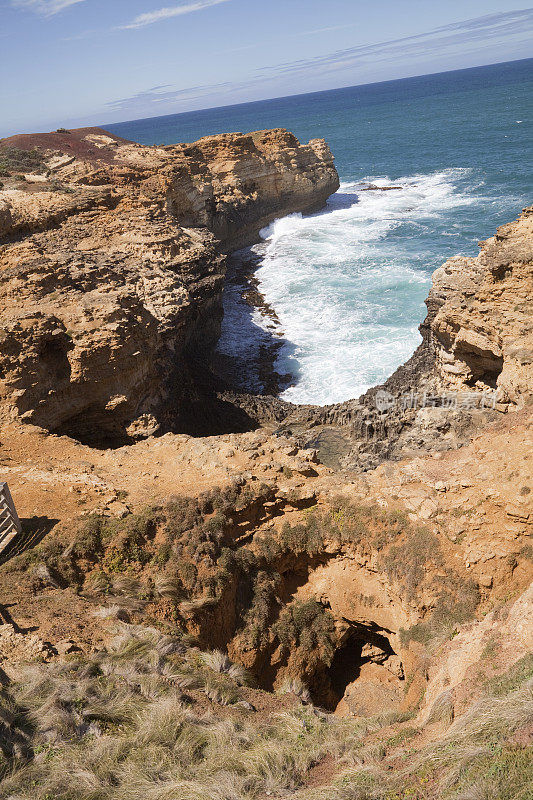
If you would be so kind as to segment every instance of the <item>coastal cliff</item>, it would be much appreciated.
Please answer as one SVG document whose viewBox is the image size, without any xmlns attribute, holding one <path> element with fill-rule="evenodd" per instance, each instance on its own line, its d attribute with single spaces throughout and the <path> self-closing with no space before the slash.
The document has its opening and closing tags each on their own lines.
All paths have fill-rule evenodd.
<svg viewBox="0 0 533 800">
<path fill-rule="evenodd" d="M 531 322 L 531 299 L 533 287 L 533 207 L 528 207 L 517 220 L 500 227 L 495 235 L 480 244 L 481 250 L 476 258 L 457 257 L 449 260 L 434 273 L 432 289 L 427 301 L 429 314 L 426 322 L 435 351 L 435 373 L 442 388 L 482 391 L 497 390 L 499 403 L 514 406 L 522 406 L 533 390 L 533 328 Z"/>
<path fill-rule="evenodd" d="M 419 349 L 388 381 L 357 400 L 325 408 L 293 406 L 276 398 L 209 387 L 231 417 L 239 407 L 256 428 L 191 436 L 181 428 L 204 408 L 211 350 L 218 337 L 226 252 L 252 240 L 273 215 L 316 208 L 338 184 L 330 153 L 323 141 L 302 146 L 285 130 L 206 138 L 192 145 L 147 149 L 93 129 L 0 141 L 0 168 L 8 161 L 0 205 L 0 465 L 22 521 L 22 533 L 0 556 L 0 667 L 3 677 L 3 775 L 9 790 L 44 798 L 71 792 L 73 762 L 88 787 L 107 798 L 134 786 L 193 798 L 223 787 L 222 797 L 368 797 L 399 797 L 456 798 L 468 770 L 477 782 L 481 761 L 492 775 L 496 753 L 501 786 L 528 774 L 527 750 L 531 745 L 532 608 L 531 335 L 527 304 L 531 294 L 531 208 L 483 244 L 478 258 L 452 258 L 435 274 Z M 186 782 L 166 778 L 179 762 L 184 741 L 183 763 L 190 769 L 192 741 L 196 755 Z M 146 778 L 146 746 L 158 770 Z M 223 772 L 212 744 L 223 739 Z M 100 770 L 102 747 L 112 753 Z"/>
<path fill-rule="evenodd" d="M 9 174 L 0 195 L 0 292 L 2 333 L 0 343 L 0 401 L 4 416 L 18 417 L 53 431 L 64 432 L 87 441 L 124 440 L 187 424 L 200 400 L 190 362 L 206 362 L 209 351 L 217 341 L 222 314 L 221 296 L 225 272 L 225 252 L 257 240 L 259 230 L 277 217 L 297 211 L 315 211 L 339 185 L 329 146 L 319 139 L 302 146 L 293 135 L 282 129 L 207 137 L 195 143 L 151 148 L 128 142 L 97 128 L 74 131 L 15 137 L 0 142 L 0 156 L 8 159 L 17 149 L 29 154 L 31 170 L 20 176 Z"/>
</svg>

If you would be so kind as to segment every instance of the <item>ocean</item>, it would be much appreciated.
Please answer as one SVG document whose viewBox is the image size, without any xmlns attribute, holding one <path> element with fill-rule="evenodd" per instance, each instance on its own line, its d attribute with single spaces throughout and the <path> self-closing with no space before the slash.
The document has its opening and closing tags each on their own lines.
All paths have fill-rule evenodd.
<svg viewBox="0 0 533 800">
<path fill-rule="evenodd" d="M 104 126 L 115 133 L 143 144 L 165 144 L 194 140 L 207 134 L 286 127 L 303 142 L 319 137 L 326 138 L 334 154 L 342 185 L 323 211 L 309 216 L 293 215 L 278 220 L 262 232 L 262 242 L 252 250 L 257 263 L 257 287 L 276 317 L 262 313 L 241 299 L 241 283 L 230 278 L 225 296 L 225 317 L 219 351 L 237 361 L 243 387 L 262 389 L 258 357 L 264 347 L 277 341 L 276 371 L 289 375 L 281 396 L 291 402 L 326 404 L 354 398 L 385 379 L 412 354 L 420 340 L 418 326 L 425 316 L 425 304 L 433 271 L 454 254 L 476 255 L 478 241 L 492 235 L 498 226 L 515 218 L 524 206 L 531 202 L 531 135 L 533 59 L 507 63 Z M 360 191 L 368 185 L 399 187 L 388 191 Z"/>
</svg>

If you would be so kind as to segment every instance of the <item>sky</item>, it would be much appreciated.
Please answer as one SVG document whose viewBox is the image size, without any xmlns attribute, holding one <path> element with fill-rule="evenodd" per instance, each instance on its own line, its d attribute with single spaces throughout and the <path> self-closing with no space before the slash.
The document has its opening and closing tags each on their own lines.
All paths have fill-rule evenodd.
<svg viewBox="0 0 533 800">
<path fill-rule="evenodd" d="M 0 136 L 84 125 L 96 125 L 181 112 L 520 59 L 532 56 L 533 9 L 500 0 L 323 0 L 0 0 Z"/>
</svg>

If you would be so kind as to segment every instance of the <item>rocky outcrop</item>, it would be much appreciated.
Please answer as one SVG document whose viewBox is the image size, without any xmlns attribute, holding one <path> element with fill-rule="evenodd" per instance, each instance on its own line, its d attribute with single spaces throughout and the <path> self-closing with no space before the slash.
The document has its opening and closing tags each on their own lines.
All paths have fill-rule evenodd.
<svg viewBox="0 0 533 800">
<path fill-rule="evenodd" d="M 54 783 L 33 755 L 56 739 L 49 763 L 62 776 L 61 742 L 87 759 L 87 740 L 103 741 L 110 721 L 105 713 L 101 731 L 86 677 L 94 674 L 104 705 L 119 683 L 131 690 L 130 701 L 146 703 L 145 685 L 152 693 L 157 744 L 170 696 L 181 737 L 184 713 L 239 735 L 247 750 L 228 786 L 308 798 L 316 788 L 324 798 L 378 785 L 390 796 L 414 796 L 428 788 L 428 799 L 461 790 L 500 798 L 510 770 L 519 792 L 529 777 L 526 747 L 531 744 L 532 552 L 530 365 L 531 332 L 524 312 L 531 286 L 530 212 L 483 244 L 478 259 L 453 259 L 436 272 L 420 349 L 387 382 L 357 401 L 327 408 L 295 407 L 274 398 L 220 394 L 229 409 L 242 403 L 250 417 L 277 423 L 261 429 L 200 438 L 172 432 L 105 450 L 19 422 L 21 418 L 86 439 L 96 430 L 118 439 L 181 423 L 202 398 L 198 378 L 218 331 L 225 251 L 254 235 L 290 183 L 280 212 L 320 197 L 333 173 L 324 150 L 322 168 L 307 148 L 294 145 L 295 166 L 282 164 L 292 139 L 284 132 L 224 137 L 176 148 L 141 148 L 95 130 L 51 135 L 56 154 L 43 156 L 53 174 L 29 175 L 26 182 L 8 176 L 1 209 L 0 284 L 2 292 L 0 462 L 23 522 L 23 536 L 0 564 L 0 668 L 7 682 L 7 754 L 22 792 L 30 776 L 41 797 Z M 243 774 L 258 723 L 277 732 L 281 718 L 288 720 L 280 763 L 301 765 L 288 781 L 273 783 L 271 765 Z M 42 681 L 51 687 L 38 739 L 10 719 L 43 708 Z M 236 190 L 232 175 L 255 172 L 260 192 Z M 298 697 L 349 719 L 336 721 L 319 709 L 295 707 Z M 496 420 L 465 443 L 474 425 L 492 417 Z M 497 388 L 496 408 L 482 408 L 480 401 Z M 218 775 L 190 790 L 207 796 Z M 262 690 L 244 688 L 246 667 Z M 313 762 L 300 762 L 308 734 Z M 37 137 L 21 144 L 48 148 L 50 140 Z M 262 166 L 248 153 L 263 142 Z M 445 398 L 465 396 L 467 406 L 452 406 Z M 368 470 L 363 474 L 342 474 L 342 466 Z M 108 642 L 116 625 L 122 639 Z M 86 719 L 97 734 L 87 738 Z M 220 177 L 231 153 L 234 164 Z"/>
<path fill-rule="evenodd" d="M 97 128 L 34 136 L 20 136 L 0 142 L 0 148 L 36 149 L 42 154 L 42 168 L 24 177 L 9 176 L 0 195 L 0 402 L 4 418 L 15 417 L 89 441 L 122 440 L 185 424 L 195 413 L 201 397 L 190 364 L 200 360 L 205 372 L 206 354 L 217 340 L 222 313 L 221 298 L 227 250 L 253 242 L 261 228 L 280 215 L 319 208 L 339 184 L 329 147 L 320 139 L 304 145 L 284 129 L 207 137 L 195 143 L 151 148 L 128 142 Z"/>
<path fill-rule="evenodd" d="M 516 221 L 500 227 L 495 236 L 481 243 L 481 252 L 476 258 L 456 257 L 446 262 L 433 276 L 433 286 L 427 302 L 429 312 L 428 325 L 435 351 L 435 372 L 442 386 L 460 390 L 498 390 L 499 402 L 521 406 L 533 388 L 533 327 L 531 319 L 531 295 L 533 287 L 533 207 L 528 207 Z"/>
<path fill-rule="evenodd" d="M 123 441 L 166 429 L 204 434 L 248 429 L 255 424 L 279 423 L 300 437 L 301 444 L 317 446 L 329 465 L 368 470 L 386 458 L 396 458 L 429 449 L 442 450 L 462 444 L 477 426 L 527 402 L 533 381 L 533 344 L 527 306 L 533 283 L 531 261 L 533 216 L 531 208 L 482 245 L 478 258 L 454 257 L 435 273 L 419 349 L 388 381 L 357 400 L 326 407 L 295 407 L 276 398 L 235 393 L 209 373 L 209 355 L 219 335 L 227 252 L 256 240 L 260 228 L 279 215 L 316 209 L 339 184 L 329 149 L 321 139 L 302 146 L 289 132 L 278 130 L 207 137 L 192 144 L 145 148 L 97 129 L 4 139 L 0 147 L 41 148 L 42 174 L 28 173 L 25 183 L 10 177 L 0 195 L 0 292 L 3 298 L 0 368 L 0 401 L 5 416 L 17 417 L 89 441 Z"/>
</svg>

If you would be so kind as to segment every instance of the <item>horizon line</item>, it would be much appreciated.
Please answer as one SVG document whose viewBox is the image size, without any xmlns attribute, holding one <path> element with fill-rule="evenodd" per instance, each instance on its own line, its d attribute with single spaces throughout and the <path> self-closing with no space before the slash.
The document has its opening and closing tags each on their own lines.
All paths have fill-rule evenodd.
<svg viewBox="0 0 533 800">
<path fill-rule="evenodd" d="M 110 128 L 116 126 L 156 119 L 164 119 L 169 117 L 182 116 L 223 109 L 227 109 L 268 102 L 307 96 L 324 94 L 335 91 L 340 91 L 345 89 L 360 88 L 367 86 L 376 86 L 382 84 L 393 83 L 413 79 L 466 71 L 507 64 L 511 64 L 533 60 L 533 56 L 524 58 L 458 68 L 436 72 L 425 73 L 386 80 L 372 81 L 361 84 L 353 84 L 294 94 L 277 96 L 216 106 L 207 106 L 203 108 L 155 116 L 142 117 L 124 120 L 117 122 L 97 124 L 93 127 Z"/>
</svg>

